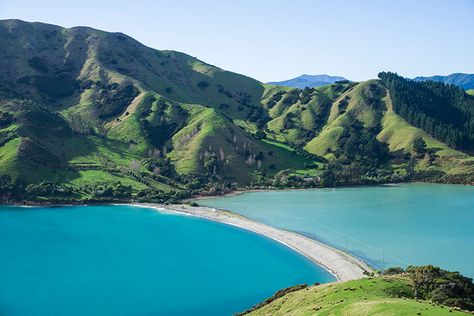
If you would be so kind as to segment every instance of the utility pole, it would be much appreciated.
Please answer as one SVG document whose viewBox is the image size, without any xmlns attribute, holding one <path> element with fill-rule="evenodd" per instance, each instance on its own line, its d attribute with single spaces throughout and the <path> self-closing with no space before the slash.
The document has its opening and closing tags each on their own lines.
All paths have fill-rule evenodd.
<svg viewBox="0 0 474 316">
<path fill-rule="evenodd" d="M 384 271 L 385 261 L 384 253 L 382 251 L 382 267 L 381 271 L 383 272 Z"/>
</svg>

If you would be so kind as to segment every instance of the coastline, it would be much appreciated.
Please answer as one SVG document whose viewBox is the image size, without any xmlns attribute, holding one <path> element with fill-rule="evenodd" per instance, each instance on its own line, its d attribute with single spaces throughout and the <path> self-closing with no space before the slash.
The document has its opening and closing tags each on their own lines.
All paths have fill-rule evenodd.
<svg viewBox="0 0 474 316">
<path fill-rule="evenodd" d="M 203 206 L 194 207 L 184 204 L 163 205 L 148 203 L 133 203 L 132 206 L 152 208 L 161 211 L 165 211 L 197 217 L 241 228 L 261 235 L 274 240 L 290 248 L 304 256 L 336 277 L 337 281 L 346 281 L 363 278 L 374 271 L 363 261 L 342 251 L 305 236 L 297 233 L 279 229 L 254 221 L 242 216 L 229 211 L 223 211 Z"/>
<path fill-rule="evenodd" d="M 252 189 L 250 188 L 235 189 L 221 194 L 213 195 L 195 195 L 181 200 L 182 203 L 186 203 L 199 200 L 206 199 L 218 198 L 231 196 L 235 196 L 247 193 L 264 192 L 291 191 L 317 190 L 324 189 L 334 189 L 357 188 L 362 187 L 385 186 L 396 186 L 406 184 L 420 183 L 435 184 L 445 184 L 443 183 L 437 183 L 417 181 L 413 181 L 409 182 L 391 182 L 376 184 L 360 184 L 343 186 L 329 187 L 315 187 L 299 188 L 295 187 L 279 188 L 273 187 Z M 466 186 L 466 184 L 451 184 L 454 185 L 459 185 Z M 467 186 L 471 186 L 468 183 Z"/>
</svg>

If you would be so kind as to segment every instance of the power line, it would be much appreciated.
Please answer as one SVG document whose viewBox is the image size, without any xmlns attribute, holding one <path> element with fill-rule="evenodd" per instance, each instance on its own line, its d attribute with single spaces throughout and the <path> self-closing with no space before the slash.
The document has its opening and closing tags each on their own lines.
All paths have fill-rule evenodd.
<svg viewBox="0 0 474 316">
<path fill-rule="evenodd" d="M 316 220 L 309 218 L 304 218 L 292 215 L 286 214 L 280 214 L 276 211 L 274 211 L 275 223 L 280 226 L 282 222 L 278 220 L 279 216 L 293 219 L 298 220 L 304 222 L 309 222 L 319 226 L 340 236 L 344 238 L 346 242 L 346 250 L 350 251 L 349 246 L 349 241 L 358 244 L 363 247 L 371 250 L 380 254 L 382 259 L 382 269 L 384 266 L 386 257 L 387 257 L 405 266 L 409 264 L 394 256 L 389 254 L 382 250 L 373 246 L 367 244 L 345 233 L 339 231 Z M 238 205 L 247 209 L 252 209 L 268 213 L 270 210 L 262 208 L 237 202 L 232 202 L 233 204 Z M 352 250 L 357 250 L 356 248 Z"/>
</svg>

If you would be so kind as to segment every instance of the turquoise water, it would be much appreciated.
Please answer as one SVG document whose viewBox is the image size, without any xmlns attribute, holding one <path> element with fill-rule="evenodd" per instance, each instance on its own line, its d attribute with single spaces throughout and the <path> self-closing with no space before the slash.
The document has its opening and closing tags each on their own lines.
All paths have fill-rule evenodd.
<svg viewBox="0 0 474 316">
<path fill-rule="evenodd" d="M 300 255 L 271 240 L 237 228 L 186 216 L 166 214 L 147 209 L 127 206 L 89 206 L 85 207 L 31 208 L 0 207 L 0 315 L 104 315 L 229 315 L 247 308 L 269 296 L 279 289 L 299 283 L 326 282 L 334 280 L 332 276 Z"/>
<path fill-rule="evenodd" d="M 377 268 L 396 266 L 434 264 L 447 269 L 459 271 L 470 277 L 474 277 L 474 187 L 454 185 L 424 184 L 404 184 L 393 186 L 357 187 L 351 188 L 253 192 L 240 195 L 198 201 L 202 204 L 232 210 L 250 218 L 277 227 L 302 233 L 348 251 L 364 259 Z"/>
</svg>

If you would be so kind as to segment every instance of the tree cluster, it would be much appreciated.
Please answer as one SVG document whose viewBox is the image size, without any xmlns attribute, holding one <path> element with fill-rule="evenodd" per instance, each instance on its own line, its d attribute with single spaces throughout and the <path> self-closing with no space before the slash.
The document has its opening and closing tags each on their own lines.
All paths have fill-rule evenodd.
<svg viewBox="0 0 474 316">
<path fill-rule="evenodd" d="M 458 272 L 451 272 L 432 265 L 424 266 L 410 266 L 405 269 L 399 267 L 389 268 L 382 273 L 385 275 L 390 275 L 406 273 L 411 281 L 415 298 L 420 299 L 429 300 L 444 305 L 461 308 L 462 310 L 474 311 L 474 285 L 473 280 L 462 275 Z"/>
</svg>

